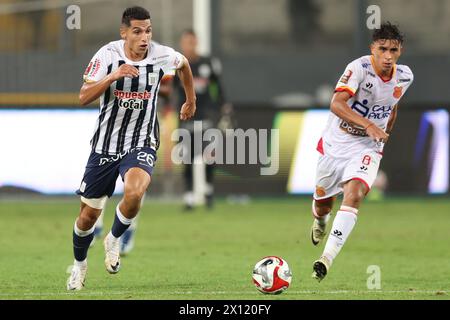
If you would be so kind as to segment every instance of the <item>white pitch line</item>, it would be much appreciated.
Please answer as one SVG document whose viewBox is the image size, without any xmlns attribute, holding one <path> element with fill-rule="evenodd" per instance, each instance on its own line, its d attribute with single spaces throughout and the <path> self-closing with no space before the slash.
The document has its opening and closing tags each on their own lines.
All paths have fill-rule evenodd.
<svg viewBox="0 0 450 320">
<path fill-rule="evenodd" d="M 260 293 L 253 291 L 200 291 L 196 292 L 190 291 L 172 291 L 168 292 L 160 291 L 136 292 L 125 291 L 123 292 L 89 292 L 88 289 L 84 289 L 87 291 L 77 292 L 65 292 L 57 293 L 53 292 L 29 293 L 0 293 L 0 297 L 34 296 L 100 296 L 123 295 L 132 295 L 136 296 L 149 295 L 206 295 L 225 295 L 242 294 L 260 296 Z M 368 290 L 364 291 L 350 290 L 322 291 L 311 291 L 305 290 L 303 291 L 287 291 L 285 296 L 299 294 L 315 294 L 319 295 L 324 294 L 396 294 L 400 293 L 407 294 L 435 294 L 446 295 L 450 293 L 449 291 L 435 290 L 391 290 L 387 291 L 379 290 Z"/>
</svg>

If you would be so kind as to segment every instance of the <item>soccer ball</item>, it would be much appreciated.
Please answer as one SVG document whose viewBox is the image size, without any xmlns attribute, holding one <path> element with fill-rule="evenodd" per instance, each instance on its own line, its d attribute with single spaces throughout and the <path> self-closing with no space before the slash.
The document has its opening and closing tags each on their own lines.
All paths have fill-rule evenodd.
<svg viewBox="0 0 450 320">
<path fill-rule="evenodd" d="M 290 268 L 285 260 L 279 257 L 275 256 L 268 256 L 257 262 L 253 270 L 253 282 L 258 290 L 263 293 L 268 294 L 279 294 L 286 290 L 289 286 L 291 282 L 292 278 L 292 274 Z"/>
</svg>

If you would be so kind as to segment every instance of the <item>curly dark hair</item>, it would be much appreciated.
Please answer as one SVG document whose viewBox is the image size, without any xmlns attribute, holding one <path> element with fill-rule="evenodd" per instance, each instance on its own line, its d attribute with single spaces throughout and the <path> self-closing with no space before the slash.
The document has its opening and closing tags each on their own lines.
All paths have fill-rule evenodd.
<svg viewBox="0 0 450 320">
<path fill-rule="evenodd" d="M 395 40 L 399 42 L 401 45 L 404 41 L 404 36 L 400 31 L 397 25 L 392 24 L 389 22 L 384 22 L 386 23 L 382 23 L 379 29 L 375 29 L 372 36 L 372 39 L 374 42 L 380 40 Z"/>
</svg>

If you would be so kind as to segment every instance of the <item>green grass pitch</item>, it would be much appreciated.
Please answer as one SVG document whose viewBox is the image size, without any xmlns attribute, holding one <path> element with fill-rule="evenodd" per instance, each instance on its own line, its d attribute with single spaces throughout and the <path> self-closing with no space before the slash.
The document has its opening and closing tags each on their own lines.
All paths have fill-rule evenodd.
<svg viewBox="0 0 450 320">
<path fill-rule="evenodd" d="M 420 198 L 388 199 L 376 202 L 365 202 L 362 206 L 356 227 L 334 264 L 326 279 L 320 283 L 311 278 L 312 263 L 322 252 L 323 244 L 315 248 L 310 241 L 311 214 L 309 197 L 258 199 L 246 204 L 230 204 L 221 199 L 211 213 L 201 208 L 189 214 L 181 212 L 180 204 L 166 203 L 148 198 L 141 212 L 134 251 L 122 259 L 122 270 L 116 275 L 109 275 L 104 268 L 102 244 L 98 241 L 88 254 L 89 265 L 86 286 L 81 292 L 67 292 L 64 285 L 68 276 L 66 269 L 72 262 L 72 227 L 79 208 L 78 200 L 74 196 L 73 200 L 56 199 L 0 202 L 1 240 L 0 251 L 0 299 L 238 299 L 449 299 L 450 295 L 450 228 L 450 199 L 438 198 Z M 279 255 L 289 262 L 293 275 L 291 286 L 285 293 L 275 296 L 263 295 L 256 290 L 251 281 L 251 275 L 254 264 L 266 255 Z M 368 290 L 367 281 L 370 275 L 366 270 L 372 264 L 381 268 L 381 289 Z M 104 226 L 110 229 L 114 207 L 119 199 L 115 198 L 108 203 Z"/>
</svg>

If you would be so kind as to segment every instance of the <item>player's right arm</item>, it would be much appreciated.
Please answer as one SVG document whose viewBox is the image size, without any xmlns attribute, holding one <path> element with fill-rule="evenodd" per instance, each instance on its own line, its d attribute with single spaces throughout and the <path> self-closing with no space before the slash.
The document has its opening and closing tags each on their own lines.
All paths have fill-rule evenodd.
<svg viewBox="0 0 450 320">
<path fill-rule="evenodd" d="M 88 104 L 100 97 L 107 89 L 114 82 L 121 78 L 126 77 L 131 78 L 139 76 L 139 72 L 137 68 L 131 65 L 123 64 L 117 69 L 112 73 L 106 76 L 102 79 L 98 81 L 86 80 L 80 90 L 79 98 L 80 102 L 83 106 Z"/>
<path fill-rule="evenodd" d="M 365 129 L 369 137 L 376 141 L 380 141 L 384 142 L 388 139 L 389 135 L 371 121 L 354 112 L 348 105 L 347 101 L 351 98 L 351 94 L 346 91 L 342 91 L 340 92 L 336 92 L 333 96 L 330 107 L 332 112 L 337 116 L 347 122 L 355 124 Z"/>
<path fill-rule="evenodd" d="M 360 60 L 358 59 L 347 65 L 346 70 L 338 82 L 330 106 L 331 111 L 338 117 L 347 122 L 358 126 L 365 129 L 368 136 L 377 141 L 386 141 L 389 135 L 387 134 L 370 120 L 353 111 L 348 104 L 348 100 L 353 96 L 354 96 L 364 78 L 364 71 Z"/>
<path fill-rule="evenodd" d="M 79 98 L 81 105 L 86 105 L 92 102 L 101 96 L 113 82 L 123 77 L 129 77 L 131 78 L 139 75 L 138 69 L 131 65 L 123 64 L 112 73 L 108 73 L 108 66 L 111 66 L 112 62 L 111 53 L 111 45 L 107 44 L 97 51 L 87 67 L 83 76 L 83 80 L 84 82 L 80 90 Z"/>
</svg>

